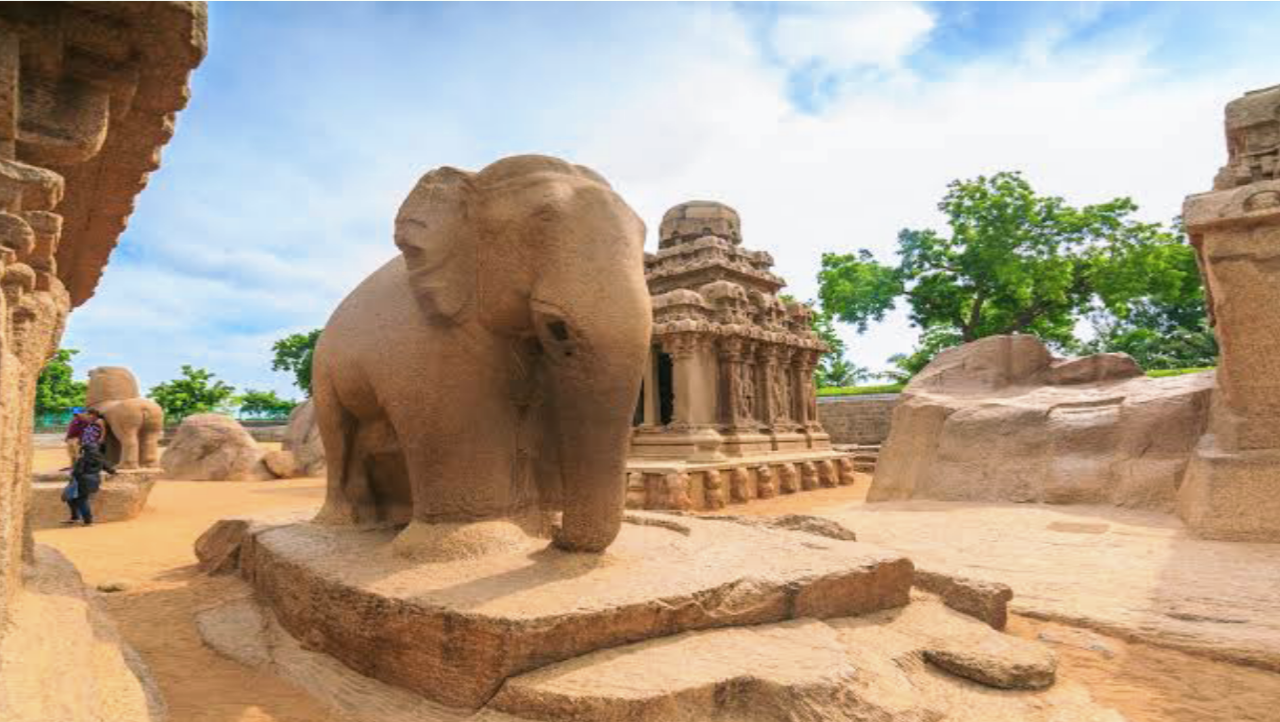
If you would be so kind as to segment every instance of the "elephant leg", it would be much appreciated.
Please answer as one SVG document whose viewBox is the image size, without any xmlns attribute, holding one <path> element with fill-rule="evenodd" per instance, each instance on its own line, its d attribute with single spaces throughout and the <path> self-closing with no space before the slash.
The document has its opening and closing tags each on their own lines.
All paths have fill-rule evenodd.
<svg viewBox="0 0 1280 722">
<path fill-rule="evenodd" d="M 158 428 L 149 428 L 145 426 L 138 432 L 138 445 L 139 465 L 145 468 L 150 468 L 158 466 L 159 456 L 159 442 L 162 431 Z"/>
<path fill-rule="evenodd" d="M 128 430 L 116 437 L 120 446 L 120 458 L 118 464 L 119 468 L 130 469 L 138 468 L 139 463 L 139 430 Z"/>
<path fill-rule="evenodd" d="M 316 422 L 321 435 L 327 462 L 327 484 L 324 504 L 315 519 L 318 523 L 341 524 L 357 524 L 377 521 L 377 512 L 370 488 L 365 454 L 359 443 L 359 420 L 342 406 L 331 388 L 325 383 L 316 389 Z"/>
</svg>

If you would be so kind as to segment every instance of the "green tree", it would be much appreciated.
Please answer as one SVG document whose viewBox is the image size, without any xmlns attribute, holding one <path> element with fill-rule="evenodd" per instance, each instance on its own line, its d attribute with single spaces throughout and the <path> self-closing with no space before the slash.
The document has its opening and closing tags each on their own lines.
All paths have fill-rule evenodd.
<svg viewBox="0 0 1280 722">
<path fill-rule="evenodd" d="M 813 315 L 813 329 L 829 348 L 821 357 L 814 373 L 815 383 L 819 388 L 852 386 L 874 378 L 874 374 L 868 369 L 855 364 L 846 358 L 846 344 L 836 331 L 833 319 L 829 314 L 820 311 Z"/>
<path fill-rule="evenodd" d="M 1083 353 L 1120 352 L 1130 354 L 1144 369 L 1165 369 L 1215 366 L 1218 353 L 1216 339 L 1208 323 L 1206 303 L 1194 249 L 1179 236 L 1171 236 L 1169 242 L 1150 245 L 1140 254 L 1131 254 L 1125 263 L 1115 263 L 1100 268 L 1100 291 L 1104 301 L 1088 316 L 1096 336 L 1079 348 Z M 1107 302 L 1107 295 L 1119 296 L 1120 302 Z"/>
<path fill-rule="evenodd" d="M 294 374 L 296 386 L 310 398 L 311 392 L 312 360 L 315 347 L 323 329 L 317 329 L 307 333 L 296 333 L 279 340 L 273 346 L 274 356 L 272 370 L 290 372 Z"/>
<path fill-rule="evenodd" d="M 942 348 L 996 334 L 1033 333 L 1059 349 L 1076 349 L 1075 324 L 1092 312 L 1102 312 L 1127 323 L 1143 324 L 1140 308 L 1154 300 L 1186 299 L 1199 293 L 1199 274 L 1187 276 L 1177 247 L 1182 241 L 1159 224 L 1140 223 L 1130 217 L 1138 208 L 1128 197 L 1077 208 L 1056 197 L 1038 195 L 1019 173 L 1008 172 L 952 183 L 938 208 L 947 217 L 950 233 L 905 229 L 898 236 L 898 265 L 880 264 L 866 249 L 849 254 L 824 253 L 819 279 L 821 303 L 838 319 L 864 330 L 870 321 L 879 320 L 903 297 L 922 336 L 915 352 L 893 359 L 906 377 L 918 371 Z"/>
<path fill-rule="evenodd" d="M 59 349 L 43 368 L 37 382 L 35 401 L 36 414 L 56 413 L 84 405 L 87 383 L 73 380 L 73 371 L 70 359 L 79 352 L 74 349 Z"/>
<path fill-rule="evenodd" d="M 182 377 L 157 385 L 150 390 L 150 397 L 160 405 L 169 419 L 180 420 L 193 414 L 225 410 L 233 398 L 236 389 L 220 380 L 214 380 L 215 375 L 207 370 L 194 368 L 189 365 L 182 365 Z"/>
<path fill-rule="evenodd" d="M 299 402 L 289 399 L 282 399 L 273 391 L 263 391 L 248 389 L 235 399 L 240 413 L 245 416 L 260 418 L 276 418 L 288 415 Z"/>
</svg>

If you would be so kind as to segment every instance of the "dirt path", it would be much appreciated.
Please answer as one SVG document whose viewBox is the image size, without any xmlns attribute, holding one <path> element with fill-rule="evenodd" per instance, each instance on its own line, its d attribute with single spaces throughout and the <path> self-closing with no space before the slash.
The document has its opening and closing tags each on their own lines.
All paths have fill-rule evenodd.
<svg viewBox="0 0 1280 722">
<path fill-rule="evenodd" d="M 106 582 L 124 582 L 126 591 L 101 596 L 125 638 L 146 659 L 167 701 L 173 722 L 328 722 L 334 719 L 307 694 L 272 675 L 260 674 L 220 656 L 203 645 L 192 620 L 197 611 L 243 593 L 244 586 L 232 577 L 210 578 L 196 572 L 192 543 L 216 519 L 253 511 L 318 506 L 323 494 L 322 479 L 268 482 L 158 482 L 143 516 L 128 522 L 36 532 L 37 541 L 57 547 L 72 559 L 90 587 Z"/>
<path fill-rule="evenodd" d="M 127 591 L 102 596 L 125 637 L 147 660 L 166 698 L 173 722 L 338 722 L 309 696 L 275 676 L 257 673 L 221 657 L 203 645 L 192 622 L 197 611 L 243 593 L 244 586 L 232 578 L 209 578 L 195 572 L 192 542 L 218 518 L 262 511 L 317 507 L 323 496 L 322 479 L 233 483 L 159 482 L 146 510 L 137 520 L 88 528 L 52 529 L 36 533 L 37 541 L 58 547 L 74 561 L 89 584 L 123 581 Z M 1083 682 L 1101 703 L 1115 707 L 1135 722 L 1274 722 L 1279 719 L 1280 675 L 1139 644 L 1065 626 L 1015 616 L 1010 631 L 1024 637 L 1045 637 L 1059 652 L 1062 676 Z M 814 491 L 726 509 L 737 514 L 813 513 L 844 509 L 861 502 L 868 483 L 864 478 L 856 486 Z M 56 468 L 63 463 L 58 449 L 40 449 L 37 455 L 37 468 Z"/>
</svg>

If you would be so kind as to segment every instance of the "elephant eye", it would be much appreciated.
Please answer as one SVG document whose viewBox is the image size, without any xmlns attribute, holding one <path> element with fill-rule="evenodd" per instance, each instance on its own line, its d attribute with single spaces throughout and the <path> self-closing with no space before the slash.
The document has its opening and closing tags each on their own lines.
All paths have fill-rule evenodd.
<svg viewBox="0 0 1280 722">
<path fill-rule="evenodd" d="M 555 320 L 547 324 L 547 329 L 557 341 L 566 341 L 569 337 L 567 328 L 564 322 L 560 320 Z"/>
</svg>

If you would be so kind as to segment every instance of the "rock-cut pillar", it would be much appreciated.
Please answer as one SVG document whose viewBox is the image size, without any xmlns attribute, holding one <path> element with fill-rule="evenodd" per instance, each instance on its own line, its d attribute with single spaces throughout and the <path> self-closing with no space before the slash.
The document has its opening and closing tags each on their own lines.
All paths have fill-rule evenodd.
<svg viewBox="0 0 1280 722">
<path fill-rule="evenodd" d="M 1217 382 L 1207 430 L 1198 445 L 1179 490 L 1179 513 L 1200 536 L 1214 539 L 1280 541 L 1280 86 L 1245 95 L 1227 106 L 1228 165 L 1219 173 L 1213 192 L 1189 196 L 1184 206 L 1184 223 L 1197 251 L 1210 308 L 1210 317 L 1220 348 Z"/>
</svg>

